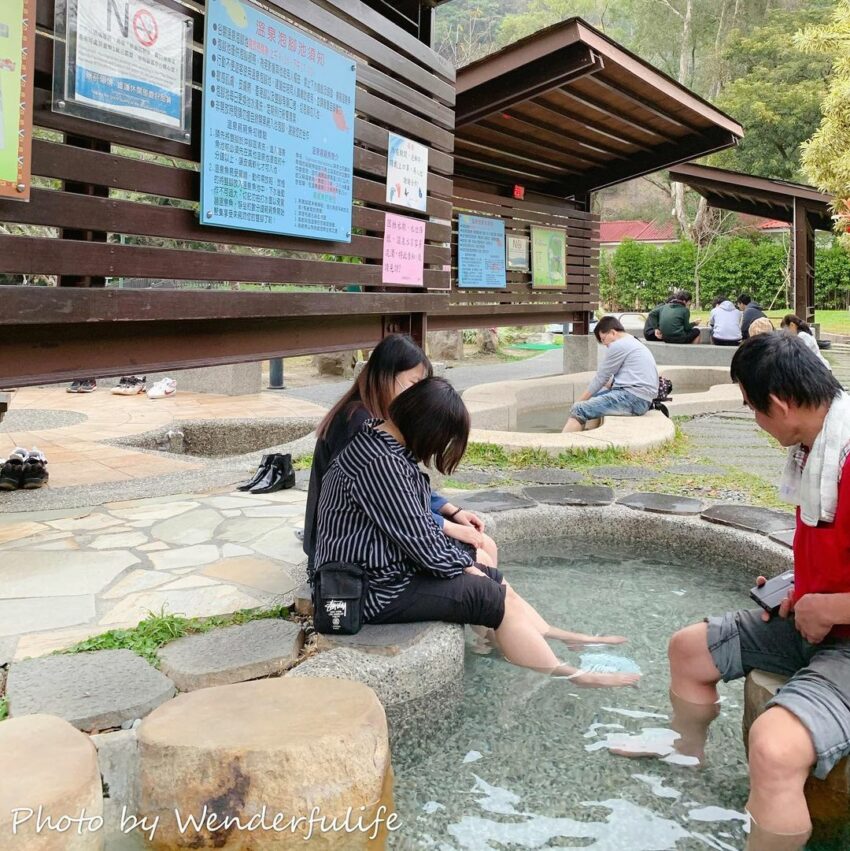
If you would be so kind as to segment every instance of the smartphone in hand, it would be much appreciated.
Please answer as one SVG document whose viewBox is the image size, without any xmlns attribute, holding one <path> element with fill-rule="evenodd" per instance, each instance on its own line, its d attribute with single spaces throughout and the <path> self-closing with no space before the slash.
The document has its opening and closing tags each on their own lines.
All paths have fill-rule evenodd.
<svg viewBox="0 0 850 851">
<path fill-rule="evenodd" d="M 750 597 L 771 615 L 776 615 L 782 602 L 787 598 L 794 586 L 794 573 L 791 569 L 769 580 L 762 585 L 751 588 Z"/>
</svg>

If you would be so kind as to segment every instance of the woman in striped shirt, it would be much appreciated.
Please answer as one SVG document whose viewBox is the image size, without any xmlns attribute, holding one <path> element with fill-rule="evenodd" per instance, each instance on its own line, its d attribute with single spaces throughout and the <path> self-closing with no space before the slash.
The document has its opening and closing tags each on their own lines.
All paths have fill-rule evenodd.
<svg viewBox="0 0 850 851">
<path fill-rule="evenodd" d="M 398 395 L 390 406 L 388 420 L 370 419 L 334 460 L 325 476 L 319 501 L 315 559 L 317 565 L 336 562 L 365 565 L 369 584 L 363 612 L 367 623 L 442 621 L 483 626 L 493 630 L 494 640 L 510 662 L 554 675 L 569 677 L 582 686 L 617 686 L 634 684 L 639 675 L 584 672 L 566 665 L 558 659 L 545 639 L 551 638 L 570 643 L 620 643 L 626 639 L 616 636 L 589 636 L 552 627 L 506 583 L 497 569 L 475 562 L 472 556 L 450 543 L 430 515 L 430 480 L 417 466 L 421 462 L 448 475 L 456 468 L 466 449 L 470 425 L 469 416 L 461 398 L 446 380 L 426 377 Z"/>
<path fill-rule="evenodd" d="M 432 374 L 431 364 L 422 349 L 407 335 L 393 334 L 386 337 L 376 346 L 364 368 L 349 390 L 328 413 L 317 428 L 317 442 L 313 458 L 305 516 L 303 548 L 308 557 L 308 573 L 313 571 L 316 528 L 316 513 L 324 475 L 332 461 L 371 417 L 386 417 L 391 401 L 400 393 L 416 382 Z M 460 509 L 438 494 L 431 492 L 430 505 L 435 521 L 444 534 L 470 549 L 478 560 L 495 567 L 498 557 L 496 544 L 484 531 L 484 523 L 473 513 Z"/>
</svg>

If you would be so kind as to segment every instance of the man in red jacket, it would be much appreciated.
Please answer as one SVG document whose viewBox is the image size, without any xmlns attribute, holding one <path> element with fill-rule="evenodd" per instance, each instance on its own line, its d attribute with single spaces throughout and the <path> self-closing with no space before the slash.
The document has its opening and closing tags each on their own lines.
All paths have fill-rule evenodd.
<svg viewBox="0 0 850 851">
<path fill-rule="evenodd" d="M 674 724 L 681 736 L 676 749 L 700 758 L 708 725 L 717 712 L 717 682 L 739 678 L 756 668 L 791 677 L 751 727 L 749 738 L 750 795 L 746 806 L 752 821 L 747 851 L 795 851 L 804 847 L 812 826 L 802 789 L 810 772 L 823 779 L 841 758 L 850 754 L 850 398 L 814 355 L 793 337 L 770 333 L 746 340 L 732 359 L 731 372 L 759 426 L 790 450 L 782 489 L 798 506 L 794 545 L 795 589 L 774 617 L 760 610 L 739 610 L 677 631 L 669 645 Z"/>
</svg>

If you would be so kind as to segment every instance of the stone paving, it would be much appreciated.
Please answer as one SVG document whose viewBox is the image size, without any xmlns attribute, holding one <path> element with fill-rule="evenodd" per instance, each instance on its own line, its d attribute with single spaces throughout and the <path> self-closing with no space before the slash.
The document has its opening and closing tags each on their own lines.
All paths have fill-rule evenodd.
<svg viewBox="0 0 850 851">
<path fill-rule="evenodd" d="M 134 447 L 117 445 L 113 442 L 189 420 L 249 420 L 261 418 L 316 417 L 324 414 L 324 408 L 283 394 L 270 392 L 236 397 L 179 392 L 172 398 L 151 401 L 145 394 L 130 397 L 113 396 L 104 387 L 90 394 L 68 394 L 63 387 L 22 388 L 13 394 L 9 412 L 0 424 L 0 458 L 5 458 L 16 446 L 37 447 L 47 456 L 51 491 L 103 483 L 134 483 L 157 476 L 203 470 L 207 463 L 203 458 L 160 452 L 147 452 Z M 30 502 L 39 496 L 30 492 L 0 493 L 0 511 L 17 509 L 11 506 L 25 498 Z"/>
<path fill-rule="evenodd" d="M 303 553 L 295 532 L 303 526 L 305 493 L 299 489 L 258 496 L 236 492 L 209 493 L 177 499 L 165 498 L 108 504 L 96 509 L 34 513 L 26 520 L 0 521 L 0 656 L 18 659 L 43 655 L 114 628 L 134 626 L 150 612 L 167 612 L 191 617 L 225 614 L 238 610 L 290 603 L 293 589 L 303 580 Z"/>
</svg>

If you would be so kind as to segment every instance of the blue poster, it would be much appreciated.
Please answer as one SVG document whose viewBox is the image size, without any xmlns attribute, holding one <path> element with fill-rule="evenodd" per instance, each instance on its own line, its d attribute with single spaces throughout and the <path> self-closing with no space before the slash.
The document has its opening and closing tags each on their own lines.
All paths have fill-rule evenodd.
<svg viewBox="0 0 850 851">
<path fill-rule="evenodd" d="M 206 19 L 200 221 L 206 224 L 350 243 L 353 177 L 355 62 L 291 25 L 241 0 L 208 0 Z"/>
<path fill-rule="evenodd" d="M 505 241 L 505 225 L 502 219 L 460 214 L 458 226 L 458 286 L 472 288 L 506 288 Z"/>
</svg>

